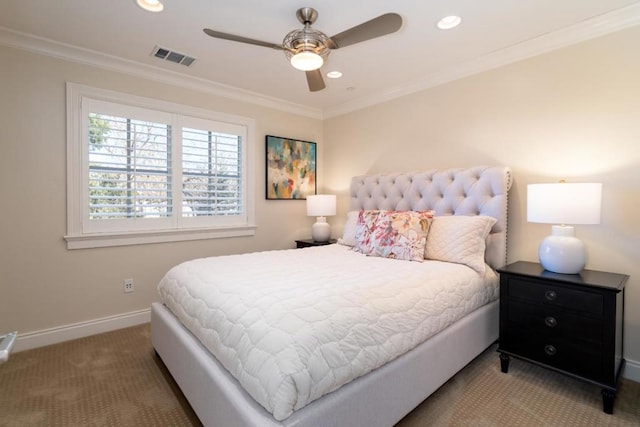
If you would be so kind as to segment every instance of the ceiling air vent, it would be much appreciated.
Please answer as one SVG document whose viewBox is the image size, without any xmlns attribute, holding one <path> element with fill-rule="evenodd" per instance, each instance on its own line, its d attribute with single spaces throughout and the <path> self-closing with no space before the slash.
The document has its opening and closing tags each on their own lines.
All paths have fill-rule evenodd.
<svg viewBox="0 0 640 427">
<path fill-rule="evenodd" d="M 196 58 L 164 48 L 157 46 L 153 50 L 151 54 L 152 56 L 168 61 L 187 66 L 190 66 L 196 59 Z"/>
</svg>

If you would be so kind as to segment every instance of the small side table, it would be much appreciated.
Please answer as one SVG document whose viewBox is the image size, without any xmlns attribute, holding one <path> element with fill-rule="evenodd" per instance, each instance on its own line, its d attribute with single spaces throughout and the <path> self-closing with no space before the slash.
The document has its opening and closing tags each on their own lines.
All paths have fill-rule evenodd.
<svg viewBox="0 0 640 427">
<path fill-rule="evenodd" d="M 605 413 L 612 414 L 614 400 L 626 361 L 622 358 L 623 339 L 624 287 L 629 275 L 589 270 L 583 270 L 577 274 L 562 274 L 550 272 L 537 263 L 519 261 L 498 269 L 500 276 L 500 327 L 499 348 L 502 372 L 508 372 L 510 355 L 602 387 L 603 409 Z"/>
<path fill-rule="evenodd" d="M 296 244 L 296 248 L 303 248 L 317 246 L 322 246 L 336 243 L 338 239 L 330 239 L 329 241 L 325 242 L 319 242 L 315 241 L 312 239 L 303 239 L 301 240 L 295 240 Z"/>
</svg>

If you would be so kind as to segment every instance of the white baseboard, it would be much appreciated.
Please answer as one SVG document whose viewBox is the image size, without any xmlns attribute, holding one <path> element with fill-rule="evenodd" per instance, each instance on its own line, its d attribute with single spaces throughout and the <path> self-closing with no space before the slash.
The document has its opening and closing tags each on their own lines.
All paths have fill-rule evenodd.
<svg viewBox="0 0 640 427">
<path fill-rule="evenodd" d="M 632 360 L 627 359 L 625 369 L 623 375 L 624 378 L 640 383 L 640 362 Z"/>
<path fill-rule="evenodd" d="M 13 351 L 17 352 L 45 346 L 84 337 L 111 331 L 150 322 L 150 309 L 141 310 L 88 321 L 24 334 L 18 334 Z"/>
</svg>

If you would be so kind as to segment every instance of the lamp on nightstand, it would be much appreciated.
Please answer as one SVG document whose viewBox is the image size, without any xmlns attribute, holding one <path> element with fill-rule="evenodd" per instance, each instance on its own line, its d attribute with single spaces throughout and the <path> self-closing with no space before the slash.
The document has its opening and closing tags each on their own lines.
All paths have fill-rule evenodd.
<svg viewBox="0 0 640 427">
<path fill-rule="evenodd" d="M 326 216 L 332 216 L 336 214 L 336 195 L 309 195 L 306 200 L 307 216 L 315 216 L 318 218 L 312 227 L 312 237 L 315 242 L 325 242 L 329 241 L 331 234 L 331 230 L 330 226 L 326 221 Z"/>
<path fill-rule="evenodd" d="M 548 184 L 528 184 L 527 189 L 527 221 L 535 223 L 549 223 L 562 225 L 553 225 L 551 234 L 542 241 L 539 247 L 539 261 L 545 269 L 552 272 L 566 274 L 576 274 L 584 268 L 586 261 L 586 252 L 584 243 L 576 237 L 574 226 L 566 224 L 600 224 L 602 183 L 568 183 L 562 182 Z"/>
</svg>

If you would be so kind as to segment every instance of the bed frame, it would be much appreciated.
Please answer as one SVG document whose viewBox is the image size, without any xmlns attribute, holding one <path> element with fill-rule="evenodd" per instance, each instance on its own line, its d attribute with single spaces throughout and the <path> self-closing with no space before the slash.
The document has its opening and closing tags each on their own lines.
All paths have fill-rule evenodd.
<svg viewBox="0 0 640 427">
<path fill-rule="evenodd" d="M 229 427 L 260 426 L 302 426 L 306 427 L 347 426 L 388 427 L 395 424 L 496 340 L 498 336 L 498 302 L 495 301 L 469 314 L 409 352 L 311 403 L 283 421 L 277 421 L 253 399 L 215 358 L 177 319 L 165 306 L 159 303 L 152 304 L 151 321 L 151 337 L 153 346 L 204 425 Z M 486 215 L 495 217 L 497 221 L 487 239 L 486 261 L 494 269 L 503 266 L 506 260 L 507 210 L 508 191 L 511 185 L 510 170 L 506 167 L 479 167 L 465 169 L 434 170 L 417 173 L 379 175 L 352 178 L 350 192 L 352 209 L 424 210 L 433 209 L 437 215 Z"/>
</svg>

